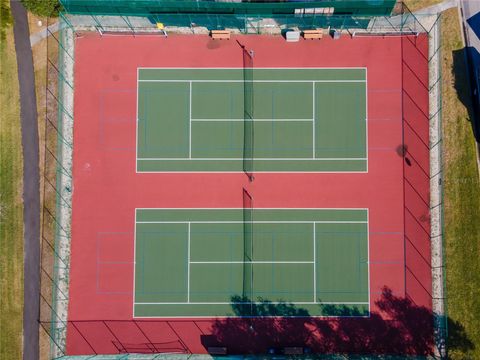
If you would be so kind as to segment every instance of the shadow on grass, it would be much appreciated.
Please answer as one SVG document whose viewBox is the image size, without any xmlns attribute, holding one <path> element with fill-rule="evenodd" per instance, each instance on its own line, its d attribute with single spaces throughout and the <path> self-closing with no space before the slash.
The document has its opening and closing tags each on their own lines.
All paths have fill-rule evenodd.
<svg viewBox="0 0 480 360">
<path fill-rule="evenodd" d="M 350 354 L 431 355 L 434 347 L 433 324 L 433 313 L 425 307 L 415 305 L 411 300 L 394 295 L 390 289 L 385 286 L 379 299 L 375 301 L 377 311 L 370 312 L 370 316 L 362 316 L 363 310 L 354 306 L 336 305 L 323 305 L 320 311 L 329 314 L 329 317 L 312 317 L 307 310 L 287 302 L 276 304 L 260 299 L 254 310 L 256 317 L 245 317 L 246 313 L 245 305 L 236 306 L 232 308 L 235 315 L 244 317 L 236 318 L 217 319 L 213 325 L 211 335 L 202 338 L 202 343 L 205 347 L 220 346 L 227 347 L 230 354 L 242 354 L 247 353 L 264 354 L 269 349 L 281 349 L 287 347 L 297 347 L 308 348 L 312 353 L 323 354 Z M 457 335 L 456 345 L 464 349 L 471 349 L 473 345 L 466 335 L 461 325 L 455 324 L 452 329 Z M 246 298 L 234 297 L 231 302 L 248 301 Z M 266 317 L 281 312 L 283 317 Z"/>
<path fill-rule="evenodd" d="M 453 83 L 459 99 L 468 111 L 469 122 L 470 122 L 475 139 L 480 143 L 480 55 L 476 49 L 472 47 L 466 47 L 459 50 L 453 51 L 453 66 L 452 70 L 455 81 Z"/>
<path fill-rule="evenodd" d="M 457 350 L 462 353 L 465 354 L 475 349 L 474 343 L 469 339 L 467 335 L 464 327 L 458 322 L 448 317 L 448 339 L 447 341 L 449 350 L 453 351 Z"/>
</svg>

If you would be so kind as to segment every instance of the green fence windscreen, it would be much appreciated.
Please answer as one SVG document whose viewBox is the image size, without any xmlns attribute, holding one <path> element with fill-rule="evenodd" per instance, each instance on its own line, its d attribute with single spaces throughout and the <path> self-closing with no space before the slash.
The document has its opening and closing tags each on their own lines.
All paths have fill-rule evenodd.
<svg viewBox="0 0 480 360">
<path fill-rule="evenodd" d="M 280 15 L 295 14 L 296 9 L 334 8 L 334 14 L 381 15 L 390 15 L 397 0 L 341 0 L 307 1 L 270 1 L 244 0 L 240 2 L 230 2 L 201 0 L 197 1 L 185 0 L 176 1 L 168 0 L 60 0 L 66 12 L 72 14 L 107 15 L 138 16 L 137 15 L 170 13 L 175 14 L 196 14 L 200 13 L 207 14 L 227 14 Z"/>
</svg>

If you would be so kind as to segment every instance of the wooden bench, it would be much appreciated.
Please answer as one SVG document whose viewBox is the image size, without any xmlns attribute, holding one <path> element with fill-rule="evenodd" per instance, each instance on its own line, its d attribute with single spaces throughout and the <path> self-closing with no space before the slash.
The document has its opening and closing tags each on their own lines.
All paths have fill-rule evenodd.
<svg viewBox="0 0 480 360">
<path fill-rule="evenodd" d="M 212 39 L 217 40 L 229 40 L 231 35 L 230 31 L 226 30 L 213 30 L 212 29 L 211 34 Z"/>
<path fill-rule="evenodd" d="M 313 40 L 314 39 L 321 39 L 323 36 L 323 32 L 321 29 L 317 29 L 315 30 L 305 30 L 303 31 L 303 35 L 304 39 L 308 40 L 309 39 Z"/>
<path fill-rule="evenodd" d="M 207 350 L 210 355 L 227 355 L 227 348 L 225 347 L 208 347 Z"/>
</svg>

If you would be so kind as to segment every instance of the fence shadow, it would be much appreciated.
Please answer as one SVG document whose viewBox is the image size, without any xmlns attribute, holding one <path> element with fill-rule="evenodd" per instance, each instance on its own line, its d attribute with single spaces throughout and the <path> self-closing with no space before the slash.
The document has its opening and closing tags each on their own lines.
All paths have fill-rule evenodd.
<svg viewBox="0 0 480 360">
<path fill-rule="evenodd" d="M 328 317 L 312 317 L 306 309 L 287 302 L 273 304 L 268 301 L 260 300 L 255 309 L 257 317 L 245 317 L 245 309 L 236 305 L 232 306 L 232 317 L 215 319 L 207 328 L 204 320 L 187 319 L 155 320 L 79 320 L 60 324 L 68 327 L 69 344 L 68 349 L 61 349 L 61 345 L 57 344 L 62 354 L 90 355 L 135 353 L 140 354 L 175 353 L 180 354 L 195 353 L 189 344 L 193 340 L 198 341 L 207 353 L 209 347 L 225 347 L 230 355 L 241 354 L 279 354 L 287 347 L 301 348 L 312 357 L 331 354 L 370 355 L 428 356 L 433 354 L 435 344 L 433 327 L 434 323 L 434 315 L 429 308 L 417 305 L 409 298 L 395 295 L 389 287 L 384 287 L 381 294 L 372 306 L 376 310 L 370 312 L 369 316 L 358 316 L 361 310 L 351 306 L 333 305 L 322 305 L 321 311 L 332 315 Z M 451 343 L 450 350 L 468 351 L 473 349 L 474 345 L 461 324 L 448 318 Z M 176 328 L 185 326 L 203 330 L 198 332 L 199 339 L 192 339 L 193 333 L 178 332 Z M 47 322 L 41 322 L 42 328 L 47 332 L 58 324 Z M 268 317 L 268 315 L 277 314 L 281 310 L 282 316 Z M 240 298 L 248 302 L 248 298 L 234 297 L 236 303 Z"/>
</svg>

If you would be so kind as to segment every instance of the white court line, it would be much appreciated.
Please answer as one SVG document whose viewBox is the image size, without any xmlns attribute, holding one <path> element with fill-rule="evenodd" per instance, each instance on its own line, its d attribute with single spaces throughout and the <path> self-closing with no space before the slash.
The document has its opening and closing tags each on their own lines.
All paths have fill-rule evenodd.
<svg viewBox="0 0 480 360">
<path fill-rule="evenodd" d="M 315 223 L 326 224 L 357 224 L 355 223 L 362 224 L 367 223 L 367 221 L 253 221 L 253 224 L 288 224 L 292 223 L 297 224 L 311 224 Z M 188 223 L 193 224 L 244 224 L 244 221 L 138 221 L 137 224 L 184 224 Z"/>
<path fill-rule="evenodd" d="M 189 85 L 189 159 L 193 158 L 192 157 L 192 83 L 190 80 Z"/>
<path fill-rule="evenodd" d="M 168 170 L 146 171 L 142 170 L 135 173 L 144 174 L 244 174 L 243 170 L 234 171 L 202 170 L 185 171 L 173 170 Z M 365 174 L 369 172 L 365 170 L 359 171 L 348 171 L 340 170 L 332 171 L 334 170 L 324 171 L 320 170 L 316 171 L 305 171 L 292 170 L 288 171 L 255 171 L 256 174 Z"/>
<path fill-rule="evenodd" d="M 367 319 L 371 317 L 370 314 L 366 315 L 349 315 L 345 316 L 333 315 L 292 315 L 262 315 L 256 316 L 234 315 L 214 315 L 204 316 L 206 315 L 198 316 L 193 315 L 185 316 L 171 316 L 167 315 L 151 316 L 135 316 L 134 319 L 164 319 L 168 321 L 170 319 L 211 319 L 254 319 L 258 318 L 281 319 L 290 318 L 294 319 L 309 318 L 328 319 L 351 318 L 363 318 Z"/>
<path fill-rule="evenodd" d="M 369 302 L 287 302 L 294 305 L 320 305 L 324 304 L 341 305 L 368 305 L 369 309 L 368 315 L 364 316 L 343 316 L 321 315 L 312 315 L 308 317 L 329 318 L 336 318 L 347 317 L 360 318 L 358 317 L 366 318 L 370 317 L 370 271 L 368 276 L 369 284 Z M 135 309 L 135 305 L 214 305 L 251 304 L 261 304 L 261 302 L 212 302 L 208 303 L 200 302 L 197 303 L 193 302 L 187 303 L 183 302 L 179 303 L 173 302 L 135 302 L 135 291 L 134 293 L 134 298 L 133 309 Z M 137 210 L 152 211 L 161 209 L 159 210 L 238 210 L 242 208 L 135 208 L 135 226 L 134 245 L 135 243 L 134 255 L 136 248 L 136 226 Z M 362 221 L 358 223 L 368 223 L 368 208 L 256 208 L 259 210 L 330 210 L 344 211 L 359 210 L 367 211 L 367 221 Z M 224 318 L 233 317 L 225 315 L 221 316 L 214 315 L 204 316 L 134 316 L 134 318 L 205 318 Z M 313 223 L 315 228 L 316 222 L 324 223 L 320 221 L 305 222 L 308 223 Z M 134 266 L 134 290 L 135 288 L 135 270 L 136 266 Z M 272 304 L 282 304 L 286 302 L 272 302 Z M 265 317 L 279 317 L 274 315 Z M 299 316 L 291 316 L 293 319 Z M 284 220 L 278 223 L 285 223 Z M 329 224 L 333 222 L 325 222 Z M 369 245 L 369 237 L 368 239 L 368 247 Z M 315 256 L 313 261 L 316 261 Z M 236 318 L 239 316 L 232 316 Z"/>
<path fill-rule="evenodd" d="M 255 69 L 276 70 L 287 70 L 291 69 L 296 70 L 355 70 L 366 69 L 366 67 L 358 66 L 352 67 L 255 67 Z M 173 69 L 192 70 L 236 70 L 243 71 L 244 67 L 138 67 L 138 69 L 145 70 L 169 70 Z"/>
<path fill-rule="evenodd" d="M 243 119 L 234 118 L 230 119 L 191 119 L 191 121 L 196 122 L 243 122 L 247 121 L 262 122 L 311 122 L 315 120 L 311 119 L 296 119 L 298 118 L 290 119 Z"/>
<path fill-rule="evenodd" d="M 314 264 L 314 261 L 190 261 L 190 264 Z"/>
<path fill-rule="evenodd" d="M 244 304 L 264 304 L 261 302 L 249 302 L 192 302 L 188 303 L 182 302 L 138 302 L 134 305 L 221 305 Z M 287 302 L 289 301 L 281 302 L 272 302 L 268 301 L 269 304 L 284 304 L 305 305 L 309 305 L 334 304 L 354 305 L 357 304 L 369 304 L 366 302 Z"/>
<path fill-rule="evenodd" d="M 276 70 L 280 70 L 284 71 L 293 70 L 301 70 L 305 71 L 316 70 L 358 70 L 363 69 L 365 72 L 365 79 L 361 80 L 299 80 L 252 80 L 255 82 L 282 82 L 293 83 L 298 82 L 313 83 L 313 87 L 318 82 L 340 82 L 353 83 L 351 82 L 367 83 L 367 67 L 258 67 L 255 69 Z M 328 170 L 306 171 L 257 171 L 257 173 L 297 173 L 301 174 L 320 173 L 368 173 L 368 124 L 367 125 L 366 143 L 367 151 L 367 158 L 316 158 L 313 160 L 326 161 L 343 161 L 348 160 L 357 161 L 367 161 L 366 165 L 367 169 L 359 171 L 341 170 L 334 171 Z M 157 160 L 166 161 L 172 161 L 175 159 L 165 158 L 138 158 L 138 119 L 137 118 L 136 129 L 136 156 L 135 173 L 176 173 L 183 174 L 206 173 L 241 173 L 244 171 L 190 171 L 174 170 L 138 171 L 138 165 L 139 161 Z M 234 67 L 211 67 L 197 68 L 175 67 L 137 67 L 137 116 L 138 118 L 138 101 L 139 83 L 151 81 L 168 81 L 166 80 L 144 80 L 140 79 L 140 70 L 201 70 L 242 70 L 242 68 Z M 210 82 L 207 80 L 191 80 L 186 79 L 182 80 L 167 80 L 173 82 L 190 82 L 190 93 L 191 91 L 191 82 Z M 289 159 L 254 159 L 261 161 L 292 161 L 303 160 L 297 158 Z M 220 161 L 233 160 L 244 161 L 242 159 L 207 158 L 209 159 L 191 159 L 201 161 L 205 160 Z M 189 158 L 191 158 L 191 113 L 190 116 L 190 135 Z M 232 82 L 232 80 L 214 80 L 214 82 Z M 245 80 L 234 80 L 237 82 L 242 82 Z M 368 93 L 368 84 L 365 89 Z M 182 158 L 177 160 L 190 160 Z M 308 161 L 314 159 L 304 159 Z M 366 106 L 368 109 L 368 100 Z M 190 95 L 190 103 L 192 96 Z M 315 146 L 313 151 L 315 154 Z"/>
<path fill-rule="evenodd" d="M 365 122 L 366 120 L 365 138 L 366 136 L 365 140 L 366 144 L 365 143 L 366 148 L 365 153 L 367 157 L 366 162 L 366 172 L 368 173 L 369 166 L 369 162 L 368 157 L 369 157 L 368 148 L 368 102 L 368 69 L 369 68 L 365 67 L 365 79 L 366 83 L 365 87 L 366 97 L 365 109 L 366 117 Z"/>
<path fill-rule="evenodd" d="M 313 284 L 313 299 L 315 303 L 316 301 L 316 224 L 314 221 L 313 226 L 313 254 L 314 264 L 313 273 L 314 277 Z"/>
<path fill-rule="evenodd" d="M 187 271 L 187 302 L 190 302 L 190 266 L 191 262 L 190 262 L 191 234 L 191 224 L 192 223 L 188 222 L 188 246 L 187 244 L 188 250 L 187 248 L 188 252 L 187 256 L 188 258 Z"/>
<path fill-rule="evenodd" d="M 365 83 L 367 80 L 355 80 L 350 80 L 251 80 L 252 82 L 257 83 Z M 207 79 L 201 80 L 187 79 L 175 80 L 171 79 L 155 80 L 149 80 L 146 79 L 137 81 L 147 83 L 153 82 L 164 83 L 181 83 L 185 82 L 196 83 L 244 83 L 246 80 L 211 80 Z"/>
<path fill-rule="evenodd" d="M 135 149 L 135 156 L 137 160 L 136 159 L 135 166 L 135 172 L 138 173 L 138 126 L 139 118 L 138 120 L 139 110 L 138 104 L 139 100 L 139 82 L 138 84 L 139 78 L 139 68 L 137 68 L 137 81 L 136 86 L 137 84 L 136 95 L 136 121 L 135 126 L 136 124 L 135 133 L 135 140 L 136 144 Z"/>
<path fill-rule="evenodd" d="M 136 301 L 135 297 L 136 293 L 135 276 L 136 272 L 136 236 L 137 230 L 136 232 L 137 224 L 137 209 L 135 209 L 134 217 L 135 221 L 134 226 L 134 238 L 133 259 L 133 291 L 132 298 L 133 296 L 132 313 L 133 318 L 135 315 L 135 305 Z"/>
<path fill-rule="evenodd" d="M 254 158 L 255 161 L 364 161 L 368 158 L 314 158 L 316 159 L 310 158 Z M 206 161 L 243 161 L 243 158 L 137 158 L 137 160 L 146 161 Z"/>
<path fill-rule="evenodd" d="M 367 259 L 367 272 L 368 286 L 367 284 L 368 290 L 368 311 L 370 315 L 371 307 L 371 303 L 370 305 L 371 298 L 371 294 L 370 273 L 370 236 L 369 209 L 367 208 Z"/>
<path fill-rule="evenodd" d="M 242 210 L 244 207 L 212 207 L 208 208 L 204 207 L 184 207 L 186 208 L 178 207 L 163 207 L 161 208 L 136 208 L 136 210 Z M 255 207 L 255 210 L 287 210 L 291 211 L 300 210 L 347 210 L 345 211 L 354 210 L 361 210 L 368 211 L 368 208 L 344 208 L 340 207 L 336 208 L 323 208 L 308 207 L 310 208 L 302 207 L 289 208 L 275 207 L 276 208 L 268 207 Z"/>
<path fill-rule="evenodd" d="M 313 139 L 312 150 L 313 154 L 312 156 L 315 160 L 316 156 L 316 134 L 315 130 L 316 125 L 315 118 L 315 111 L 316 113 L 315 104 L 316 99 L 315 96 L 315 83 L 313 83 L 312 90 L 313 91 L 312 96 L 312 116 L 313 120 L 312 133 Z"/>
</svg>

